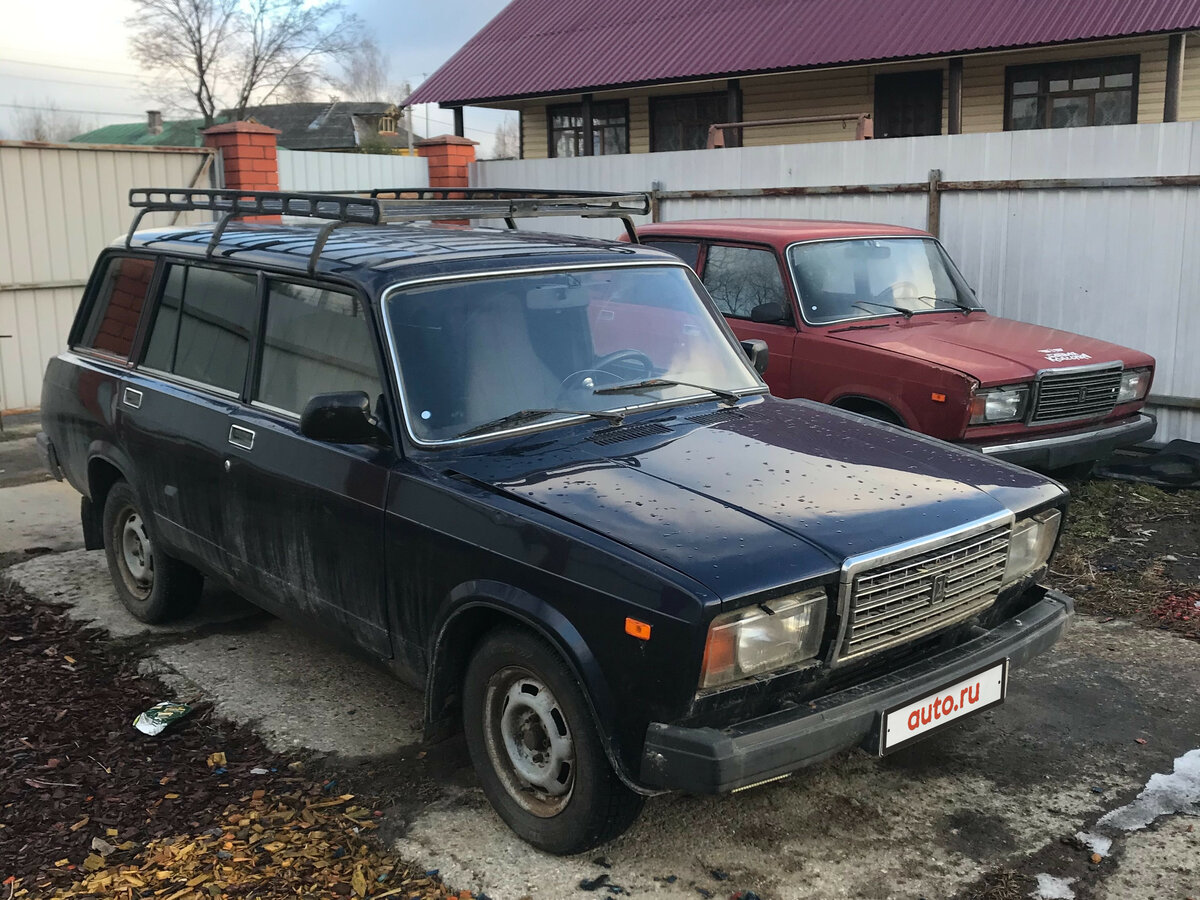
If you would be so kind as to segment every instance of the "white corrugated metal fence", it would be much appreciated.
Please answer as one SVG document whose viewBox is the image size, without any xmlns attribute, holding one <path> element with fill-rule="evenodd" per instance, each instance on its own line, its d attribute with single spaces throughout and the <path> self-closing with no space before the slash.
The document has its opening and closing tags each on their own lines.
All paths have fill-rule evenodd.
<svg viewBox="0 0 1200 900">
<path fill-rule="evenodd" d="M 1159 364 L 1153 394 L 1195 401 L 1200 393 L 1200 201 L 1200 187 L 1144 187 L 955 191 L 942 194 L 940 237 L 992 313 L 1098 337 L 1153 353 Z M 927 181 L 930 170 L 940 169 L 943 181 L 1133 177 L 1200 174 L 1200 122 L 964 135 L 564 159 L 477 162 L 472 168 L 472 185 L 601 190 L 713 190 L 813 186 L 904 184 Z M 741 216 L 840 219 L 926 227 L 926 194 L 908 193 L 663 200 L 660 220 Z M 1179 437 L 1200 441 L 1200 409 L 1158 407 L 1160 440 Z M 622 228 L 612 220 L 577 221 L 544 219 L 536 227 L 616 238 Z"/>
<path fill-rule="evenodd" d="M 128 190 L 135 187 L 191 185 L 208 188 L 211 169 L 202 170 L 211 153 L 206 149 L 101 147 L 69 144 L 53 145 L 0 142 L 0 335 L 11 336 L 0 340 L 0 411 L 36 407 L 40 401 L 41 379 L 47 360 L 62 349 L 86 280 L 99 251 L 127 229 L 133 216 L 128 204 Z M 146 216 L 145 227 L 169 224 L 167 215 Z"/>
<path fill-rule="evenodd" d="M 280 189 L 286 191 L 328 191 L 399 187 L 428 187 L 428 166 L 424 158 L 399 155 L 293 151 L 277 149 Z"/>
</svg>

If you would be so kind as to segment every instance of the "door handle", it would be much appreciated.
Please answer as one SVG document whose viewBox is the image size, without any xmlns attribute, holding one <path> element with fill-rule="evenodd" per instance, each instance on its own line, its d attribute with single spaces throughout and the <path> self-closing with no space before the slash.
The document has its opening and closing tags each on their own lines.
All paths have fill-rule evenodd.
<svg viewBox="0 0 1200 900">
<path fill-rule="evenodd" d="M 233 445 L 246 450 L 252 450 L 254 444 L 255 432 L 247 428 L 237 425 L 231 425 L 228 437 L 228 442 Z"/>
<path fill-rule="evenodd" d="M 122 398 L 124 404 L 133 409 L 139 409 L 142 403 L 143 397 L 143 392 L 134 388 L 126 386 L 123 391 Z"/>
</svg>

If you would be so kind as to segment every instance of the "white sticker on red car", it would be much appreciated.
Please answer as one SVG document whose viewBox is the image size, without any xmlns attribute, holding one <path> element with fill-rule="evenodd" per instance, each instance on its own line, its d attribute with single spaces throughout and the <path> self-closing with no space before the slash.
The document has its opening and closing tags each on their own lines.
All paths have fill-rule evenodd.
<svg viewBox="0 0 1200 900">
<path fill-rule="evenodd" d="M 1058 362 L 1088 360 L 1092 358 L 1089 354 L 1079 353 L 1061 348 L 1049 348 L 1037 350 L 1050 362 Z"/>
</svg>

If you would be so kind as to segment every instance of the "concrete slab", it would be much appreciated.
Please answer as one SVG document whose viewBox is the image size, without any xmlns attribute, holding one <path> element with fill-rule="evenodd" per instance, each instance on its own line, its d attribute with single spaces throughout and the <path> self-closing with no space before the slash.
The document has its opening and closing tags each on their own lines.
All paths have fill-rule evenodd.
<svg viewBox="0 0 1200 900">
<path fill-rule="evenodd" d="M 5 573 L 26 591 L 42 599 L 68 605 L 74 618 L 107 631 L 115 639 L 135 639 L 169 635 L 187 635 L 211 626 L 266 615 L 231 592 L 207 587 L 201 602 L 193 613 L 178 621 L 163 625 L 146 625 L 129 614 L 121 604 L 112 585 L 104 551 L 73 550 L 65 553 L 42 556 L 10 567 Z M 1 496 L 17 489 L 6 489 Z"/>
<path fill-rule="evenodd" d="M 201 688 L 220 714 L 239 722 L 252 722 L 273 749 L 283 752 L 304 748 L 350 757 L 391 754 L 422 739 L 423 706 L 421 697 L 392 676 L 279 620 L 270 620 L 261 628 L 236 635 L 220 634 L 186 643 L 165 646 L 156 652 L 157 659 Z"/>
<path fill-rule="evenodd" d="M 44 548 L 55 551 L 67 550 L 83 546 L 80 518 L 80 495 L 68 483 L 51 481 L 0 488 L 0 557 L 34 548 Z"/>
</svg>

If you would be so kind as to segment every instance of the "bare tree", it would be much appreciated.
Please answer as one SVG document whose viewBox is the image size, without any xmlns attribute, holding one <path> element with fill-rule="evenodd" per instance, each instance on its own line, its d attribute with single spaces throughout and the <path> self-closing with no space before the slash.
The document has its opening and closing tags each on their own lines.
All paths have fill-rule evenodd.
<svg viewBox="0 0 1200 900">
<path fill-rule="evenodd" d="M 322 80 L 324 64 L 351 51 L 359 41 L 360 23 L 335 0 L 133 0 L 137 14 L 128 19 L 133 57 L 150 73 L 152 93 L 166 105 L 196 110 L 208 126 L 214 122 L 220 109 L 229 108 L 237 119 L 243 118 L 248 106 L 264 103 L 277 95 L 311 95 L 315 83 Z"/>
<path fill-rule="evenodd" d="M 399 85 L 391 81 L 389 64 L 374 40 L 368 37 L 360 41 L 341 61 L 341 74 L 331 79 L 339 94 L 349 100 L 366 102 L 375 101 L 399 102 L 408 94 L 407 85 Z"/>
<path fill-rule="evenodd" d="M 508 117 L 495 131 L 492 157 L 498 159 L 518 158 L 520 150 L 520 142 L 518 130 L 518 120 L 513 117 Z"/>
<path fill-rule="evenodd" d="M 89 129 L 78 114 L 62 112 L 52 101 L 44 101 L 38 108 L 32 109 L 21 108 L 16 110 L 12 118 L 12 132 L 14 139 L 47 142 L 64 142 Z"/>
</svg>

